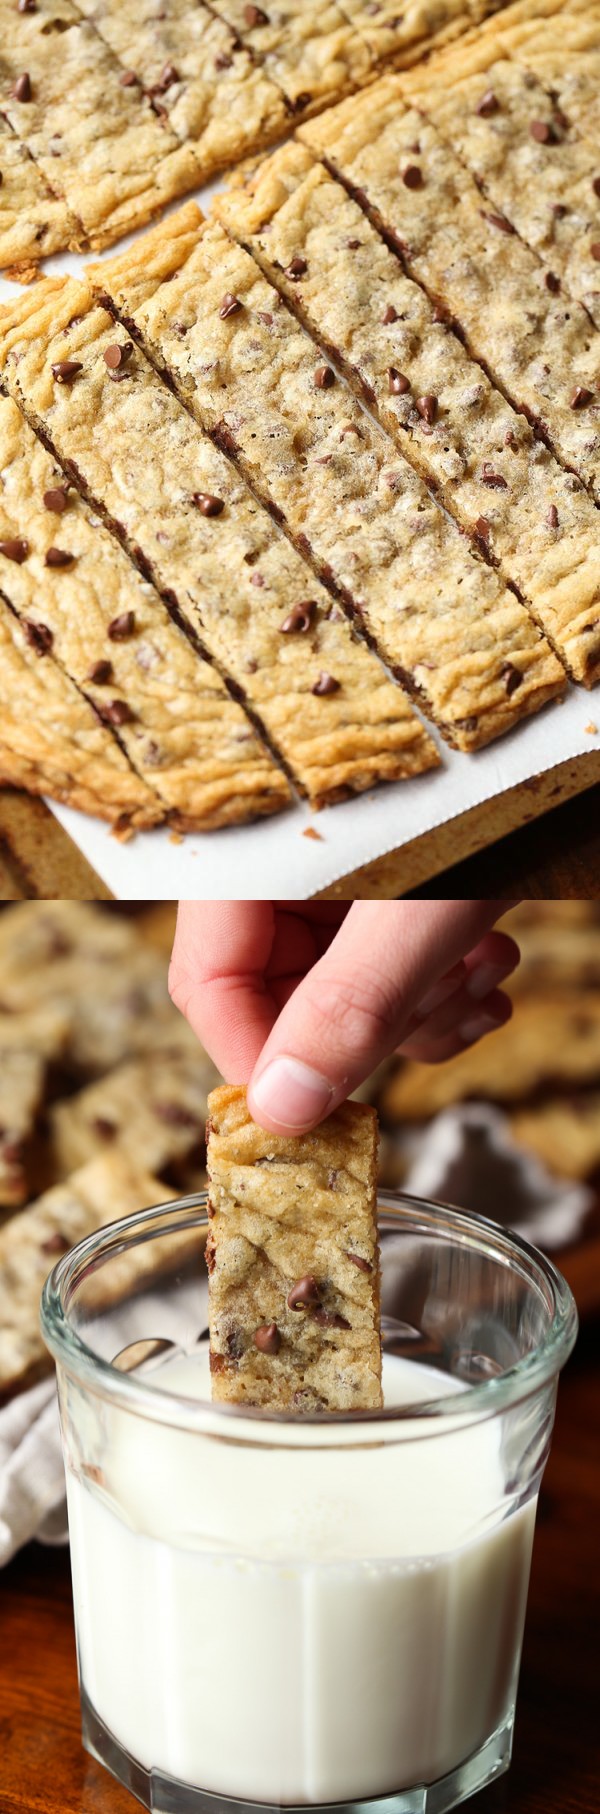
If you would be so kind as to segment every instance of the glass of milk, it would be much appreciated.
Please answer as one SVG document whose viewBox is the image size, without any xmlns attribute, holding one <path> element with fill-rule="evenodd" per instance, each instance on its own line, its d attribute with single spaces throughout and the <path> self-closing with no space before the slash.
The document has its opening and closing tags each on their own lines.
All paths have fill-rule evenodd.
<svg viewBox="0 0 600 1814">
<path fill-rule="evenodd" d="M 300 1418 L 210 1402 L 207 1335 L 206 1198 L 200 1195 L 128 1217 L 83 1241 L 58 1263 L 44 1289 L 41 1326 L 57 1364 L 67 1487 L 84 1743 L 148 1808 L 168 1814 L 230 1814 L 251 1804 L 272 1809 L 387 1803 L 394 1814 L 442 1814 L 509 1767 L 537 1495 L 551 1440 L 558 1374 L 575 1342 L 577 1319 L 571 1291 L 551 1263 L 521 1240 L 483 1218 L 396 1194 L 381 1193 L 379 1211 L 382 1276 L 384 1410 Z"/>
</svg>

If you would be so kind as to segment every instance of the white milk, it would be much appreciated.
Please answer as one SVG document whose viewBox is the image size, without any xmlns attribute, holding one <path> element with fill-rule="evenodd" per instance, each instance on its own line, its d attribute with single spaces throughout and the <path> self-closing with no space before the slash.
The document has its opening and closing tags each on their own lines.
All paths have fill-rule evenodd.
<svg viewBox="0 0 600 1814">
<path fill-rule="evenodd" d="M 330 1449 L 331 1433 L 313 1425 L 288 1443 L 288 1425 L 262 1425 L 257 1447 L 239 1440 L 230 1419 L 227 1440 L 188 1434 L 113 1410 L 102 1412 L 104 1486 L 82 1484 L 68 1471 L 68 1497 L 80 1669 L 88 1699 L 116 1739 L 136 1760 L 188 1784 L 242 1799 L 280 1803 L 318 1803 L 370 1797 L 437 1779 L 474 1753 L 509 1716 L 515 1699 L 536 1503 L 532 1502 L 500 1523 L 505 1506 L 498 1419 L 436 1437 L 421 1418 L 418 1440 L 358 1446 L 344 1425 L 345 1448 Z M 387 1357 L 384 1364 L 385 1404 L 416 1403 L 432 1397 L 432 1373 L 409 1362 Z M 167 1362 L 152 1383 L 199 1399 L 210 1396 L 204 1356 Z M 435 1374 L 435 1396 L 458 1389 L 456 1382 Z"/>
</svg>

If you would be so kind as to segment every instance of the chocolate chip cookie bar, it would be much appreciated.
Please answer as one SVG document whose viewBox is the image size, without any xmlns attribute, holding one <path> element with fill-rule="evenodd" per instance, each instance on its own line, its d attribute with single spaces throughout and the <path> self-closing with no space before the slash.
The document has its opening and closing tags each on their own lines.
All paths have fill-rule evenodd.
<svg viewBox="0 0 600 1814">
<path fill-rule="evenodd" d="M 459 1100 L 482 1097 L 509 1103 L 546 1088 L 556 1088 L 557 1082 L 580 1086 L 595 1083 L 600 1075 L 600 1000 L 590 996 L 582 1007 L 559 996 L 522 999 L 517 1015 L 476 1050 L 470 1047 L 457 1057 L 434 1067 L 409 1063 L 394 1074 L 383 1096 L 383 1112 L 391 1119 L 412 1120 L 425 1118 Z"/>
<path fill-rule="evenodd" d="M 600 1090 L 589 1088 L 569 1096 L 552 1095 L 538 1105 L 517 1109 L 509 1118 L 514 1137 L 553 1171 L 568 1178 L 584 1179 L 594 1175 L 600 1166 Z"/>
<path fill-rule="evenodd" d="M 60 1008 L 49 1003 L 22 1015 L 5 1012 L 0 1006 L 0 1207 L 16 1208 L 24 1202 L 28 1194 L 28 1146 L 43 1098 L 48 1062 L 61 1054 L 66 1042 L 68 1018 Z"/>
<path fill-rule="evenodd" d="M 72 280 L 48 280 L 48 285 L 1 312 L 5 380 L 38 429 L 50 437 L 56 455 L 192 633 L 231 676 L 315 806 L 371 785 L 375 780 L 401 778 L 433 767 L 437 752 L 402 693 L 353 636 L 345 618 L 277 528 L 226 457 L 198 427 L 131 340 L 93 300 L 87 286 Z M 228 757 L 223 809 L 234 821 L 277 809 L 289 800 L 289 784 L 262 748 L 241 707 L 225 696 L 230 723 L 222 758 Z M 221 753 L 213 742 L 215 764 Z"/>
<path fill-rule="evenodd" d="M 207 1135 L 210 1227 L 206 1250 L 209 1273 L 210 1358 L 213 1398 L 304 1414 L 377 1408 L 382 1404 L 379 1311 L 379 1270 L 376 1221 L 377 1122 L 374 1109 L 362 1104 L 346 1102 L 313 1132 L 293 1139 L 268 1133 L 250 1119 L 244 1088 L 223 1086 L 210 1093 Z"/>
<path fill-rule="evenodd" d="M 429 295 L 455 317 L 468 348 L 517 409 L 522 410 L 568 469 L 574 469 L 600 499 L 600 348 L 585 310 L 555 291 L 542 264 L 516 234 L 509 219 L 488 204 L 473 178 L 423 113 L 406 105 L 403 77 L 388 76 L 357 97 L 300 128 L 300 135 L 334 168 Z M 404 174 L 416 164 L 420 173 L 419 187 L 412 189 Z"/>
<path fill-rule="evenodd" d="M 173 621 L 154 587 L 139 576 L 118 544 L 82 499 L 38 440 L 11 398 L 0 397 L 0 468 L 4 477 L 0 499 L 0 584 L 10 588 L 11 600 L 34 644 L 43 640 L 83 694 L 91 700 L 99 720 L 115 730 L 132 766 L 157 800 L 156 805 L 179 830 L 206 829 L 225 822 L 235 806 L 236 767 L 244 746 L 233 742 L 230 768 L 218 773 L 218 737 L 221 718 L 240 721 L 239 707 L 228 700 L 215 669 L 203 661 Z M 24 558 L 13 559 L 17 547 Z"/>
<path fill-rule="evenodd" d="M 175 1028 L 170 1046 L 121 1066 L 77 1094 L 55 1104 L 50 1113 L 51 1140 L 60 1175 L 67 1174 L 100 1153 L 117 1146 L 133 1160 L 143 1152 L 145 1165 L 158 1175 L 174 1161 L 186 1157 L 203 1138 L 208 1092 L 218 1080 L 218 1072 L 198 1045 L 190 1052 L 184 1038 L 179 1046 Z"/>
<path fill-rule="evenodd" d="M 37 273 L 37 260 L 68 246 L 76 246 L 78 237 L 77 224 L 63 201 L 54 195 L 22 142 L 11 130 L 0 113 L 0 268 L 8 268 L 8 274 L 23 280 Z"/>
<path fill-rule="evenodd" d="M 600 556 L 595 505 L 575 475 L 566 472 L 471 359 L 447 321 L 418 284 L 405 275 L 397 259 L 344 187 L 297 142 L 291 142 L 260 163 L 243 186 L 239 180 L 215 200 L 215 209 L 231 233 L 250 250 L 300 318 L 344 370 L 346 378 L 460 523 L 500 565 L 504 578 L 517 583 L 533 613 L 573 676 L 591 685 L 600 669 Z M 299 281 L 290 276 L 295 258 L 306 266 Z"/>
<path fill-rule="evenodd" d="M 179 263 L 190 245 L 187 231 L 173 236 L 167 269 L 170 222 L 147 239 L 157 247 L 162 284 L 154 278 L 152 252 L 132 248 L 130 292 L 127 255 L 101 267 L 95 278 L 198 420 L 228 452 L 269 507 L 278 513 L 298 549 L 344 600 L 398 676 L 409 685 L 450 742 L 468 750 L 489 741 L 563 687 L 561 667 L 523 606 L 471 549 L 435 505 L 419 479 L 367 417 L 249 255 L 212 222 L 198 228 L 195 249 Z M 301 281 L 305 261 L 300 255 L 291 275 Z"/>
</svg>

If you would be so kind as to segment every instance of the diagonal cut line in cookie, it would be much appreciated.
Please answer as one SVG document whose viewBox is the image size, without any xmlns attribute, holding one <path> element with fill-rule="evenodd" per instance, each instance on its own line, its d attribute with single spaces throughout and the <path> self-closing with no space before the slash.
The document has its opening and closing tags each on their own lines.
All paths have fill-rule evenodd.
<svg viewBox="0 0 600 1814">
<path fill-rule="evenodd" d="M 277 0 L 276 8 L 247 6 L 243 0 L 207 0 L 208 9 L 223 23 L 229 26 L 263 72 L 283 93 L 291 116 L 304 115 L 360 85 L 367 79 L 375 61 L 373 53 L 359 30 L 349 20 L 335 0 L 301 0 Z"/>
<path fill-rule="evenodd" d="M 600 553 L 597 509 L 585 489 L 565 471 L 473 361 L 421 287 L 407 275 L 356 202 L 304 146 L 293 140 L 263 161 L 248 176 L 214 199 L 213 209 L 237 242 L 249 250 L 300 320 L 343 369 L 345 377 L 469 535 L 479 534 L 483 551 L 500 566 L 505 578 L 516 586 L 573 677 L 591 686 L 600 671 Z M 301 258 L 306 268 L 297 280 L 293 275 L 293 260 Z"/>
<path fill-rule="evenodd" d="M 66 247 L 78 247 L 81 239 L 80 232 L 64 201 L 56 198 L 27 148 L 0 114 L 0 268 L 10 268 L 10 272 L 22 280 L 30 271 L 34 275 L 37 262 L 43 257 Z"/>
<path fill-rule="evenodd" d="M 472 356 L 517 410 L 522 411 L 565 467 L 575 472 L 600 499 L 600 346 L 586 311 L 578 304 L 566 307 L 563 299 L 547 291 L 544 268 L 502 217 L 483 207 L 477 184 L 426 118 L 407 105 L 401 77 L 386 77 L 353 101 L 351 113 L 346 102 L 299 129 L 299 138 L 313 148 L 359 203 L 408 271 L 435 301 L 445 306 Z M 404 172 L 417 161 L 422 180 L 415 190 L 405 183 Z"/>
<path fill-rule="evenodd" d="M 474 748 L 490 740 L 562 688 L 564 672 L 524 607 L 491 568 L 478 559 L 380 429 L 363 412 L 248 254 L 231 242 L 218 223 L 204 223 L 195 232 L 183 210 L 125 254 L 93 270 L 92 277 L 122 317 L 142 336 L 144 347 L 177 388 L 180 398 L 240 466 L 257 494 L 276 510 L 293 541 L 345 600 L 390 666 L 413 688 L 425 710 L 457 747 Z M 232 297 L 236 307 L 223 308 L 223 295 Z"/>
<path fill-rule="evenodd" d="M 140 577 L 117 542 L 82 501 L 35 435 L 12 398 L 0 396 L 0 469 L 4 478 L 0 499 L 0 580 L 35 644 L 48 647 L 91 704 L 99 719 L 113 731 L 142 782 L 179 831 L 204 830 L 237 819 L 236 784 L 247 729 L 237 704 L 228 700 L 217 672 L 199 657 L 171 618 L 154 588 Z M 223 745 L 233 751 L 238 751 L 223 764 Z M 25 547 L 26 553 L 17 561 L 9 555 Z"/>
<path fill-rule="evenodd" d="M 33 645 L 4 591 L 0 589 L 0 781 L 58 801 L 108 821 L 119 836 L 125 838 L 134 830 L 150 827 L 164 817 L 153 796 L 131 769 L 116 739 L 99 722 L 91 706 L 51 656 Z"/>
<path fill-rule="evenodd" d="M 315 806 L 375 782 L 419 773 L 437 763 L 436 750 L 400 689 L 352 634 L 346 622 L 224 456 L 200 430 L 148 362 L 93 299 L 87 284 L 57 279 L 0 313 L 1 362 L 5 383 L 78 488 L 82 490 L 183 625 L 226 675 L 229 687 L 256 719 Z M 233 801 L 244 802 L 244 774 L 250 776 L 260 750 L 245 714 L 230 701 L 232 725 L 224 753 L 240 772 L 228 778 Z M 289 797 L 283 779 L 261 751 L 260 781 L 271 810 Z M 61 360 L 77 364 L 77 372 L 61 382 Z"/>
</svg>

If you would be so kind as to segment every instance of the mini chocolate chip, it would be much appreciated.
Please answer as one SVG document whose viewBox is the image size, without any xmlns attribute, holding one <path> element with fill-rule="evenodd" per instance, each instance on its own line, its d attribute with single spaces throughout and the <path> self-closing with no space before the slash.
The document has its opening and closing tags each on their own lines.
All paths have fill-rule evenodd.
<svg viewBox="0 0 600 1814">
<path fill-rule="evenodd" d="M 511 448 L 517 445 L 516 435 L 512 429 L 508 429 L 504 436 L 504 445 Z"/>
<path fill-rule="evenodd" d="M 521 686 L 523 678 L 522 673 L 512 663 L 508 662 L 502 666 L 500 673 L 500 678 L 504 681 L 506 692 L 509 697 Z"/>
<path fill-rule="evenodd" d="M 489 538 L 490 532 L 490 523 L 485 517 L 479 516 L 476 520 L 475 525 L 475 529 L 478 535 L 485 541 Z"/>
<path fill-rule="evenodd" d="M 592 180 L 592 186 L 593 190 L 597 197 L 600 197 L 600 175 Z"/>
<path fill-rule="evenodd" d="M 136 74 L 133 70 L 126 70 L 119 78 L 119 82 L 121 86 L 128 87 L 138 84 L 138 78 Z"/>
<path fill-rule="evenodd" d="M 600 241 L 592 242 L 590 246 L 590 252 L 592 257 L 595 261 L 600 262 Z"/>
<path fill-rule="evenodd" d="M 133 347 L 131 342 L 127 342 L 122 344 L 113 343 L 106 348 L 103 355 L 104 361 L 110 371 L 119 370 L 121 366 L 129 360 L 133 351 Z"/>
<path fill-rule="evenodd" d="M 346 248 L 352 250 L 359 249 L 361 242 L 360 240 L 354 238 L 346 241 Z"/>
<path fill-rule="evenodd" d="M 269 327 L 273 324 L 273 317 L 271 313 L 264 311 L 257 311 L 257 318 L 265 325 Z"/>
<path fill-rule="evenodd" d="M 107 1117 L 95 1117 L 92 1123 L 93 1129 L 100 1139 L 108 1141 L 112 1140 L 117 1137 L 118 1129 L 118 1124 Z"/>
<path fill-rule="evenodd" d="M 69 1240 L 61 1231 L 57 1230 L 47 1237 L 41 1244 L 41 1252 L 48 1255 L 57 1254 L 62 1254 L 68 1251 L 69 1245 Z M 21 5 L 20 10 L 25 10 Z"/>
<path fill-rule="evenodd" d="M 192 495 L 192 501 L 205 517 L 215 517 L 220 516 L 224 509 L 224 500 L 216 496 L 210 494 L 199 492 Z"/>
<path fill-rule="evenodd" d="M 483 95 L 476 109 L 477 114 L 483 117 L 490 117 L 496 113 L 499 109 L 499 104 L 493 90 L 488 90 Z"/>
<path fill-rule="evenodd" d="M 268 16 L 260 7 L 255 5 L 244 5 L 244 18 L 246 25 L 251 28 L 269 23 Z"/>
<path fill-rule="evenodd" d="M 47 550 L 45 557 L 45 566 L 52 568 L 63 568 L 72 565 L 77 557 L 72 552 L 53 546 Z"/>
<path fill-rule="evenodd" d="M 321 671 L 318 679 L 311 689 L 312 693 L 316 695 L 322 695 L 331 694 L 340 689 L 341 683 L 327 672 Z"/>
<path fill-rule="evenodd" d="M 215 58 L 215 68 L 218 70 L 223 70 L 232 67 L 233 60 L 231 56 L 221 53 Z"/>
<path fill-rule="evenodd" d="M 372 1265 L 363 1257 L 348 1251 L 346 1253 L 346 1257 L 363 1272 L 368 1273 L 372 1273 Z"/>
<path fill-rule="evenodd" d="M 135 614 L 133 610 L 128 610 L 113 619 L 109 625 L 107 634 L 110 640 L 115 641 L 125 641 L 133 634 L 135 627 Z"/>
<path fill-rule="evenodd" d="M 98 685 L 104 685 L 111 681 L 113 676 L 113 665 L 111 661 L 101 659 L 94 663 L 88 672 L 88 680 Z"/>
<path fill-rule="evenodd" d="M 436 301 L 433 307 L 432 318 L 434 322 L 447 324 L 452 321 L 452 316 L 450 310 L 441 301 Z"/>
<path fill-rule="evenodd" d="M 314 1276 L 309 1274 L 302 1277 L 294 1283 L 287 1297 L 287 1306 L 291 1309 L 298 1309 L 309 1308 L 320 1304 L 320 1292 L 318 1284 Z"/>
<path fill-rule="evenodd" d="M 529 129 L 531 137 L 539 143 L 556 143 L 556 134 L 553 127 L 550 123 L 536 119 L 531 121 Z"/>
<path fill-rule="evenodd" d="M 171 63 L 166 63 L 161 72 L 161 86 L 163 90 L 179 79 L 179 73 L 176 67 Z"/>
<path fill-rule="evenodd" d="M 311 1312 L 313 1321 L 317 1322 L 322 1327 L 332 1327 L 345 1329 L 349 1329 L 351 1325 L 349 1321 L 338 1313 L 331 1312 L 321 1307 L 315 1309 Z"/>
<path fill-rule="evenodd" d="M 388 304 L 381 319 L 383 325 L 388 325 L 394 323 L 398 320 L 398 313 L 394 305 Z"/>
<path fill-rule="evenodd" d="M 557 508 L 555 505 L 551 505 L 546 514 L 546 523 L 551 528 L 557 528 L 559 525 L 559 520 Z"/>
<path fill-rule="evenodd" d="M 297 281 L 308 271 L 308 265 L 306 259 L 300 255 L 295 255 L 288 266 L 284 269 L 284 273 L 291 281 Z"/>
<path fill-rule="evenodd" d="M 0 554 L 9 560 L 18 564 L 22 564 L 25 560 L 29 552 L 29 545 L 26 539 L 14 538 L 0 541 Z"/>
<path fill-rule="evenodd" d="M 428 425 L 435 423 L 437 417 L 438 403 L 437 397 L 433 394 L 426 394 L 416 399 L 416 409 L 421 416 Z"/>
<path fill-rule="evenodd" d="M 153 1104 L 155 1112 L 163 1122 L 169 1125 L 196 1128 L 198 1124 L 196 1116 L 179 1102 L 171 1101 L 158 1101 Z"/>
<path fill-rule="evenodd" d="M 110 725 L 118 726 L 135 721 L 135 714 L 125 700 L 115 700 L 100 709 L 100 714 L 103 720 Z"/>
<path fill-rule="evenodd" d="M 319 388 L 330 388 L 335 384 L 336 378 L 334 370 L 329 365 L 323 365 L 316 368 L 314 375 L 314 379 L 315 385 Z"/>
<path fill-rule="evenodd" d="M 496 213 L 480 210 L 480 217 L 496 228 L 509 234 L 513 234 L 515 230 L 511 223 L 502 215 Z"/>
<path fill-rule="evenodd" d="M 390 394 L 396 394 L 403 395 L 410 391 L 410 383 L 407 377 L 402 373 L 392 366 L 388 370 L 388 386 Z"/>
<path fill-rule="evenodd" d="M 502 475 L 494 471 L 489 462 L 484 462 L 480 476 L 481 481 L 492 488 L 507 489 L 507 481 Z"/>
<path fill-rule="evenodd" d="M 281 1346 L 281 1335 L 275 1323 L 271 1323 L 257 1328 L 254 1334 L 254 1344 L 259 1351 L 270 1355 L 277 1354 Z"/>
<path fill-rule="evenodd" d="M 254 586 L 260 588 L 264 587 L 265 582 L 263 576 L 260 572 L 256 571 L 250 576 L 250 583 Z"/>
<path fill-rule="evenodd" d="M 25 72 L 16 79 L 11 92 L 12 97 L 23 103 L 31 101 L 32 97 L 32 88 L 29 73 Z"/>
<path fill-rule="evenodd" d="M 560 219 L 564 218 L 568 213 L 568 209 L 566 205 L 562 203 L 554 203 L 552 207 L 551 211 L 555 218 Z"/>
<path fill-rule="evenodd" d="M 593 401 L 593 392 L 584 386 L 577 386 L 571 394 L 569 401 L 571 409 L 578 409 L 586 406 Z"/>
<path fill-rule="evenodd" d="M 75 379 L 79 373 L 83 368 L 82 362 L 75 360 L 71 360 L 65 359 L 52 364 L 51 370 L 56 381 L 62 383 L 68 383 Z"/>
<path fill-rule="evenodd" d="M 417 165 L 407 165 L 402 174 L 402 179 L 406 187 L 412 190 L 419 190 L 423 185 L 423 178 L 421 168 Z"/>
<path fill-rule="evenodd" d="M 242 304 L 239 298 L 230 292 L 226 292 L 223 296 L 219 308 L 219 315 L 221 319 L 225 319 L 241 310 Z"/>
<path fill-rule="evenodd" d="M 553 271 L 546 271 L 544 280 L 546 287 L 551 294 L 559 294 L 561 287 L 561 280 Z"/>
<path fill-rule="evenodd" d="M 35 14 L 38 10 L 37 0 L 18 0 L 17 11 L 22 14 Z"/>
<path fill-rule="evenodd" d="M 292 633 L 297 631 L 304 633 L 309 630 L 312 616 L 316 608 L 315 600 L 303 600 L 294 605 L 279 627 L 281 633 Z"/>
<path fill-rule="evenodd" d="M 53 635 L 49 627 L 42 623 L 37 623 L 30 620 L 23 620 L 26 637 L 30 645 L 39 656 L 46 655 L 52 649 L 53 641 Z"/>
<path fill-rule="evenodd" d="M 68 492 L 66 487 L 54 487 L 43 493 L 43 504 L 49 510 L 61 515 L 68 506 Z"/>
</svg>

